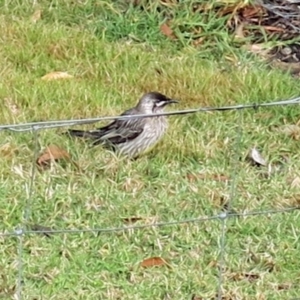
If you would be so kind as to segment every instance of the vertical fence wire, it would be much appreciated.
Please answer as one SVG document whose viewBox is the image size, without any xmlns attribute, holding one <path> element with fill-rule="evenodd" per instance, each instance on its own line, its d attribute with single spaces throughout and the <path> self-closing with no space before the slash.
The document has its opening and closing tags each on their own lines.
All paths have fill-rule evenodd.
<svg viewBox="0 0 300 300">
<path fill-rule="evenodd" d="M 281 213 L 287 211 L 293 211 L 300 208 L 297 206 L 276 211 L 271 210 L 251 212 L 244 214 L 240 214 L 232 213 L 232 202 L 236 197 L 238 176 L 239 156 L 241 152 L 243 129 L 243 108 L 257 108 L 257 105 L 239 105 L 230 107 L 210 108 L 175 112 L 171 114 L 185 114 L 187 113 L 211 110 L 229 110 L 233 109 L 237 110 L 237 125 L 235 137 L 235 141 L 233 146 L 234 154 L 231 160 L 230 188 L 228 201 L 226 205 L 226 210 L 214 216 L 197 219 L 183 220 L 178 220 L 171 222 L 144 225 L 138 226 L 114 228 L 96 228 L 84 230 L 85 229 L 66 229 L 56 230 L 57 233 L 64 233 L 69 234 L 73 233 L 94 232 L 115 232 L 123 230 L 142 228 L 152 226 L 163 226 L 202 221 L 219 219 L 221 223 L 221 228 L 219 238 L 218 280 L 217 287 L 217 300 L 223 299 L 224 272 L 226 263 L 225 259 L 226 249 L 226 230 L 227 220 L 231 217 L 250 215 L 276 213 Z M 15 235 L 17 239 L 17 270 L 18 274 L 16 288 L 15 299 L 22 300 L 22 291 L 25 278 L 24 275 L 24 241 L 27 234 L 37 233 L 46 231 L 34 231 L 28 228 L 30 219 L 32 212 L 32 200 L 34 193 L 35 178 L 37 169 L 36 162 L 38 154 L 38 134 L 39 130 L 72 125 L 77 124 L 82 124 L 89 120 L 69 120 L 66 124 L 52 121 L 48 124 L 40 123 L 34 123 L 6 125 L 0 125 L 0 130 L 9 130 L 22 132 L 31 131 L 33 138 L 33 145 L 34 145 L 30 175 L 28 186 L 26 199 L 24 204 L 22 220 L 19 227 L 12 233 L 6 235 Z M 259 106 L 274 106 L 300 103 L 300 97 L 282 102 L 277 102 L 260 104 Z M 100 120 L 110 118 L 97 118 Z M 92 118 L 92 123 L 96 120 Z M 7 234 L 1 234 L 4 236 Z"/>
<path fill-rule="evenodd" d="M 223 274 L 226 264 L 225 260 L 226 234 L 226 224 L 228 219 L 228 215 L 231 211 L 232 203 L 236 195 L 236 186 L 238 178 L 238 174 L 239 156 L 241 152 L 241 146 L 243 131 L 243 125 L 242 127 L 243 119 L 243 110 L 238 110 L 237 112 L 238 118 L 235 141 L 233 148 L 234 154 L 231 164 L 231 176 L 229 198 L 226 204 L 226 210 L 220 213 L 219 216 L 221 223 L 220 244 L 219 249 L 220 249 L 218 269 L 219 270 L 218 283 L 217 300 L 223 300 L 223 281 L 224 283 Z"/>
<path fill-rule="evenodd" d="M 16 287 L 16 297 L 14 297 L 18 300 L 20 300 L 22 299 L 22 295 L 23 275 L 23 230 L 24 229 L 20 228 L 15 231 L 17 235 L 18 242 L 17 251 L 17 265 L 18 273 Z"/>
<path fill-rule="evenodd" d="M 23 211 L 22 221 L 20 226 L 15 232 L 18 238 L 18 246 L 17 261 L 18 275 L 16 287 L 16 300 L 22 300 L 22 290 L 24 282 L 24 271 L 23 254 L 23 250 L 24 240 L 31 212 L 31 207 L 32 199 L 34 191 L 34 187 L 36 171 L 36 161 L 38 153 L 38 131 L 33 125 L 31 131 L 33 138 L 33 153 L 32 158 L 30 175 L 27 194 Z"/>
<path fill-rule="evenodd" d="M 26 225 L 27 225 L 28 222 L 31 214 L 31 207 L 32 199 L 34 191 L 35 178 L 36 174 L 36 162 L 38 155 L 38 150 L 39 152 L 38 145 L 38 129 L 33 126 L 32 128 L 33 144 L 33 150 L 32 163 L 30 175 L 29 187 L 28 191 L 28 195 L 26 199 L 23 215 L 23 219 Z"/>
</svg>

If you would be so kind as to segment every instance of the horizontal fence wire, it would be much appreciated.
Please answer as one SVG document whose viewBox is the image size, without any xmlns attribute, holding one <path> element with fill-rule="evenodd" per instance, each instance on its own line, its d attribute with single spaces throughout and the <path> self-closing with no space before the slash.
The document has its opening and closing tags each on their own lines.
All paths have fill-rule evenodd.
<svg viewBox="0 0 300 300">
<path fill-rule="evenodd" d="M 35 122 L 24 123 L 18 124 L 14 124 L 0 125 L 0 131 L 5 130 L 15 131 L 20 132 L 44 129 L 56 128 L 70 126 L 89 124 L 91 124 L 102 121 L 117 120 L 123 120 L 135 118 L 145 118 L 161 116 L 184 115 L 189 114 L 193 114 L 201 112 L 226 111 L 238 110 L 245 109 L 257 109 L 261 107 L 266 107 L 279 106 L 300 104 L 300 97 L 296 97 L 291 99 L 271 102 L 246 104 L 216 107 L 204 107 L 192 109 L 180 110 L 160 113 L 152 114 L 121 115 L 117 116 L 105 116 L 93 118 L 80 119 L 62 120 Z"/>
<path fill-rule="evenodd" d="M 114 116 L 105 116 L 93 118 L 34 122 L 15 124 L 0 125 L 0 131 L 24 132 L 29 131 L 34 135 L 35 148 L 32 160 L 32 167 L 28 192 L 28 196 L 24 208 L 22 224 L 16 229 L 0 232 L 0 238 L 11 237 L 17 237 L 19 242 L 17 246 L 18 256 L 18 260 L 17 264 L 18 274 L 16 280 L 16 292 L 13 298 L 20 300 L 23 298 L 22 291 L 24 283 L 23 256 L 23 249 L 24 239 L 26 235 L 41 234 L 49 235 L 56 234 L 69 234 L 94 233 L 101 234 L 125 231 L 186 224 L 194 224 L 209 221 L 217 220 L 222 222 L 220 237 L 219 274 L 217 290 L 217 299 L 223 299 L 223 274 L 225 266 L 226 226 L 226 221 L 231 218 L 243 218 L 261 215 L 267 215 L 283 213 L 291 213 L 299 209 L 300 206 L 296 206 L 279 209 L 269 209 L 257 211 L 237 212 L 231 211 L 232 203 L 235 197 L 236 183 L 238 175 L 237 169 L 238 151 L 236 152 L 236 156 L 233 160 L 231 179 L 231 189 L 229 202 L 229 206 L 223 211 L 215 215 L 196 218 L 158 222 L 143 224 L 138 224 L 125 226 L 104 228 L 75 228 L 71 229 L 57 228 L 48 228 L 37 225 L 29 224 L 32 197 L 34 193 L 35 171 L 36 170 L 35 163 L 38 152 L 38 131 L 48 129 L 87 124 L 91 124 L 102 121 L 117 120 L 124 120 L 132 118 L 144 118 L 162 116 L 185 115 L 203 112 L 224 111 L 239 111 L 245 109 L 255 109 L 266 107 L 292 105 L 300 104 L 300 97 L 290 99 L 263 103 L 245 104 L 216 107 L 205 107 L 167 112 L 156 114 L 128 115 Z M 239 149 L 241 142 L 242 133 L 241 114 L 237 128 L 236 139 L 236 147 Z"/>
<path fill-rule="evenodd" d="M 258 211 L 253 211 L 242 213 L 234 213 L 222 212 L 218 214 L 211 216 L 195 218 L 162 222 L 153 223 L 136 225 L 132 225 L 116 227 L 104 228 L 89 228 L 59 229 L 32 230 L 17 229 L 13 231 L 6 232 L 0 233 L 0 237 L 8 237 L 24 235 L 39 234 L 62 234 L 67 233 L 71 234 L 86 233 L 107 233 L 124 231 L 135 230 L 158 227 L 171 226 L 193 223 L 199 223 L 214 220 L 223 220 L 229 218 L 238 217 L 242 217 L 244 218 L 253 216 L 264 215 L 269 215 L 283 213 L 290 213 L 299 209 L 300 209 L 300 206 L 296 206 L 292 207 L 289 207 L 277 210 L 273 209 Z"/>
</svg>

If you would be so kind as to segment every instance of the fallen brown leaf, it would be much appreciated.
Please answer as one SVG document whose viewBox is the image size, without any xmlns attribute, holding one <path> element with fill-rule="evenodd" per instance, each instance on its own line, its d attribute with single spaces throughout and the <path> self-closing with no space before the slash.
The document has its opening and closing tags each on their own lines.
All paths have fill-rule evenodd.
<svg viewBox="0 0 300 300">
<path fill-rule="evenodd" d="M 283 199 L 282 203 L 287 203 L 288 205 L 298 207 L 299 210 L 300 208 L 300 194 L 295 194 L 295 195 L 289 198 L 287 198 Z"/>
<path fill-rule="evenodd" d="M 245 19 L 250 18 L 256 16 L 258 17 L 264 13 L 264 10 L 262 6 L 256 5 L 251 5 L 244 7 L 242 10 L 242 15 Z"/>
<path fill-rule="evenodd" d="M 290 289 L 293 285 L 293 284 L 288 282 L 286 283 L 282 283 L 277 285 L 276 288 L 279 290 L 286 290 Z"/>
<path fill-rule="evenodd" d="M 227 1 L 229 0 L 223 2 L 226 3 L 223 8 L 218 11 L 218 15 L 223 16 L 230 14 L 231 15 L 234 17 L 237 13 L 239 11 L 245 7 L 246 6 L 248 6 L 242 1 Z"/>
<path fill-rule="evenodd" d="M 277 128 L 275 128 L 275 130 L 281 133 L 285 134 L 289 136 L 293 139 L 295 140 L 299 140 L 300 138 L 300 126 L 291 124 L 287 125 L 283 125 Z"/>
<path fill-rule="evenodd" d="M 193 174 L 189 173 L 191 174 L 187 174 L 187 179 L 192 182 L 198 179 L 202 180 L 203 179 L 213 180 L 223 182 L 229 181 L 231 179 L 227 176 L 222 174 L 207 174 L 201 173 L 197 174 Z"/>
<path fill-rule="evenodd" d="M 4 98 L 4 102 L 6 106 L 10 111 L 13 115 L 15 115 L 19 113 L 20 111 L 19 107 L 17 105 L 12 99 L 13 98 Z"/>
<path fill-rule="evenodd" d="M 146 268 L 157 266 L 168 265 L 166 261 L 163 259 L 159 257 L 153 257 L 146 259 L 141 262 L 140 266 Z"/>
<path fill-rule="evenodd" d="M 40 79 L 47 81 L 53 80 L 66 79 L 68 79 L 72 78 L 74 77 L 66 72 L 62 72 L 56 71 L 58 72 L 52 72 L 45 75 Z"/>
<path fill-rule="evenodd" d="M 41 19 L 42 11 L 39 9 L 35 11 L 31 17 L 31 21 L 34 23 L 35 23 L 39 20 Z"/>
<path fill-rule="evenodd" d="M 198 47 L 196 46 L 202 45 L 205 39 L 204 37 L 199 37 L 201 38 L 198 38 L 194 40 L 193 40 L 192 44 L 194 45 L 192 46 Z"/>
<path fill-rule="evenodd" d="M 217 181 L 225 181 L 225 182 L 230 180 L 230 178 L 228 176 L 220 174 L 214 174 L 210 176 L 210 179 Z"/>
<path fill-rule="evenodd" d="M 16 284 L 12 285 L 13 284 L 9 283 L 9 280 L 5 274 L 1 274 L 0 276 L 1 284 L 1 297 L 2 295 L 13 296 L 8 298 L 12 298 L 11 299 L 15 298 L 16 294 L 16 290 L 17 290 Z M 1 298 L 3 298 L 2 296 Z"/>
<path fill-rule="evenodd" d="M 51 56 L 52 56 L 57 59 L 59 59 L 61 60 L 66 58 L 67 56 L 66 52 L 67 52 L 64 46 L 64 45 L 59 44 L 55 43 L 52 44 L 51 43 L 47 49 L 47 53 Z"/>
<path fill-rule="evenodd" d="M 168 38 L 172 39 L 176 39 L 176 37 L 173 31 L 169 26 L 169 25 L 165 23 L 161 25 L 160 28 L 161 33 L 168 37 Z"/>
<path fill-rule="evenodd" d="M 0 153 L 2 157 L 11 157 L 17 152 L 17 148 L 13 147 L 11 143 L 7 142 L 9 143 L 6 143 L 0 146 Z"/>
<path fill-rule="evenodd" d="M 141 189 L 142 187 L 143 189 L 144 183 L 142 181 L 136 178 L 133 178 L 127 177 L 124 182 L 123 187 L 126 192 L 130 192 L 135 193 Z"/>
<path fill-rule="evenodd" d="M 66 150 L 62 149 L 55 145 L 49 145 L 45 150 L 39 157 L 37 160 L 37 164 L 44 167 L 49 165 L 51 162 L 52 161 L 56 161 L 62 159 L 70 159 L 70 155 L 69 154 Z"/>
<path fill-rule="evenodd" d="M 271 26 L 263 26 L 264 29 L 268 31 L 277 32 L 283 32 L 286 31 L 282 28 Z"/>
<path fill-rule="evenodd" d="M 260 278 L 260 276 L 261 275 L 252 273 L 248 273 L 244 272 L 246 273 L 232 273 L 228 276 L 231 280 L 232 279 L 236 281 L 245 280 L 245 279 L 249 281 L 250 282 L 252 282 Z"/>
<path fill-rule="evenodd" d="M 249 45 L 245 45 L 241 47 L 251 52 L 254 54 L 260 55 L 263 58 L 270 58 L 270 48 L 263 44 L 247 44 Z"/>
<path fill-rule="evenodd" d="M 126 223 L 131 224 L 139 221 L 143 221 L 143 224 L 156 224 L 158 222 L 158 218 L 155 216 L 153 217 L 133 217 L 123 218 L 123 221 Z"/>
<path fill-rule="evenodd" d="M 132 224 L 132 223 L 136 223 L 136 222 L 144 219 L 141 217 L 130 217 L 128 218 L 123 218 L 123 220 L 124 222 Z"/>
<path fill-rule="evenodd" d="M 296 176 L 296 177 L 292 179 L 290 184 L 292 188 L 299 188 L 300 186 L 300 177 L 298 176 Z"/>
<path fill-rule="evenodd" d="M 266 160 L 262 157 L 261 153 L 255 148 L 252 148 L 249 152 L 248 156 L 248 160 L 254 165 L 259 166 L 266 166 L 267 164 Z"/>
<path fill-rule="evenodd" d="M 213 268 L 217 267 L 218 265 L 218 261 L 217 260 L 213 260 L 209 262 L 208 267 Z"/>
<path fill-rule="evenodd" d="M 204 174 L 198 173 L 200 174 L 194 174 L 188 173 L 187 175 L 187 179 L 191 182 L 196 180 L 199 179 L 205 179 L 206 177 L 206 175 Z"/>
<path fill-rule="evenodd" d="M 203 300 L 205 299 L 194 294 L 193 296 L 192 294 L 192 299 L 190 300 Z"/>
</svg>

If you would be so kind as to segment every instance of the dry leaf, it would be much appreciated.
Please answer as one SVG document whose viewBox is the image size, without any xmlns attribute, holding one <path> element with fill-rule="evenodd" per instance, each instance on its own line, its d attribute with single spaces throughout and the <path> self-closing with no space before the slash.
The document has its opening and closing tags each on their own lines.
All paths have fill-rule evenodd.
<svg viewBox="0 0 300 300">
<path fill-rule="evenodd" d="M 1 288 L 1 292 L 0 294 L 2 299 L 6 298 L 15 299 L 19 299 L 16 296 L 18 293 L 17 289 L 16 284 L 10 283 L 10 279 L 8 279 L 6 274 L 3 271 L 2 274 L 0 276 Z M 5 297 L 6 296 L 8 297 Z"/>
<path fill-rule="evenodd" d="M 200 174 L 193 174 L 189 173 L 188 175 L 187 173 L 187 179 L 191 182 L 192 182 L 198 179 L 205 179 L 206 177 L 206 175 L 204 174 L 198 173 Z"/>
<path fill-rule="evenodd" d="M 264 58 L 269 58 L 270 56 L 269 51 L 270 53 L 270 50 L 266 45 L 262 44 L 253 44 L 249 45 L 245 45 L 241 47 L 255 54 L 259 55 Z"/>
<path fill-rule="evenodd" d="M 158 222 L 158 220 L 156 216 L 154 217 L 130 217 L 121 219 L 126 223 L 131 224 L 132 224 L 142 220 L 143 222 L 143 224 L 154 224 Z"/>
<path fill-rule="evenodd" d="M 217 260 L 213 260 L 209 262 L 208 267 L 213 268 L 214 268 L 218 267 L 218 261 Z"/>
<path fill-rule="evenodd" d="M 299 188 L 300 186 L 300 177 L 296 176 L 298 177 L 296 177 L 292 180 L 290 184 L 292 188 Z"/>
<path fill-rule="evenodd" d="M 187 174 L 187 177 L 190 182 L 194 181 L 198 179 L 205 179 L 218 181 L 225 182 L 230 180 L 231 179 L 227 176 L 222 174 L 208 174 L 201 173 L 197 174 Z"/>
<path fill-rule="evenodd" d="M 286 31 L 282 28 L 271 26 L 263 26 L 264 29 L 268 31 L 277 32 L 283 32 Z"/>
<path fill-rule="evenodd" d="M 190 300 L 203 300 L 205 299 L 194 294 L 193 296 L 192 294 L 192 299 Z"/>
<path fill-rule="evenodd" d="M 202 45 L 205 39 L 204 37 L 199 37 L 201 38 L 198 38 L 194 40 L 193 40 L 192 44 L 194 45 L 192 46 L 198 47 L 196 46 Z"/>
<path fill-rule="evenodd" d="M 218 11 L 218 15 L 222 16 L 230 14 L 233 16 L 235 16 L 239 10 L 240 10 L 247 6 L 247 4 L 242 1 L 230 0 L 225 0 L 227 1 L 222 0 L 224 4 L 226 4 L 223 8 Z"/>
<path fill-rule="evenodd" d="M 288 282 L 286 283 L 282 283 L 277 285 L 276 288 L 279 290 L 286 290 L 290 289 L 293 285 L 293 284 Z"/>
<path fill-rule="evenodd" d="M 227 175 L 217 174 L 212 174 L 209 178 L 216 181 L 221 181 L 226 182 L 230 180 L 230 177 L 226 176 Z"/>
<path fill-rule="evenodd" d="M 245 279 L 249 281 L 250 282 L 252 282 L 260 278 L 260 276 L 261 275 L 252 273 L 248 273 L 244 272 L 246 273 L 232 273 L 228 276 L 231 280 L 232 279 L 236 281 L 245 280 Z"/>
<path fill-rule="evenodd" d="M 141 187 L 142 189 L 144 184 L 141 180 L 128 177 L 127 177 L 123 185 L 123 187 L 126 192 L 130 192 L 135 193 L 141 189 Z"/>
<path fill-rule="evenodd" d="M 252 148 L 249 153 L 248 158 L 251 162 L 253 164 L 259 166 L 266 166 L 267 164 L 266 160 L 262 157 L 260 153 L 256 148 Z"/>
<path fill-rule="evenodd" d="M 23 169 L 23 166 L 21 165 L 14 165 L 12 169 L 14 173 L 18 175 L 22 178 L 25 178 L 25 174 L 26 174 Z"/>
<path fill-rule="evenodd" d="M 124 222 L 132 224 L 132 223 L 136 223 L 136 222 L 144 219 L 141 217 L 130 217 L 128 218 L 123 218 L 123 220 Z"/>
<path fill-rule="evenodd" d="M 163 34 L 171 39 L 176 39 L 176 38 L 175 34 L 174 34 L 172 29 L 165 23 L 161 25 L 160 28 L 161 33 Z"/>
<path fill-rule="evenodd" d="M 285 134 L 292 137 L 295 140 L 299 140 L 300 138 L 300 126 L 291 124 L 292 125 L 283 125 L 275 129 L 279 132 Z"/>
<path fill-rule="evenodd" d="M 242 16 L 247 19 L 248 18 L 250 18 L 258 15 L 262 15 L 264 12 L 264 8 L 258 5 L 252 6 L 254 5 L 250 5 L 245 7 L 242 10 Z"/>
<path fill-rule="evenodd" d="M 47 53 L 51 56 L 52 56 L 57 59 L 62 60 L 67 58 L 67 52 L 64 46 L 64 45 L 54 43 L 50 45 L 49 46 L 47 49 Z"/>
<path fill-rule="evenodd" d="M 51 162 L 52 161 L 56 161 L 60 159 L 70 159 L 70 155 L 69 154 L 66 150 L 62 149 L 55 145 L 49 145 L 45 150 L 40 156 L 37 160 L 37 164 L 40 166 L 49 166 Z"/>
<path fill-rule="evenodd" d="M 62 72 L 56 71 L 58 72 L 52 72 L 45 75 L 40 79 L 48 81 L 52 80 L 67 79 L 73 78 L 74 77 L 66 72 Z"/>
<path fill-rule="evenodd" d="M 15 115 L 19 113 L 20 111 L 19 107 L 16 104 L 11 98 L 4 98 L 4 101 L 6 106 L 10 111 L 13 115 Z"/>
<path fill-rule="evenodd" d="M 13 147 L 11 143 L 8 142 L 0 146 L 0 155 L 3 157 L 11 157 L 17 152 L 17 148 Z"/>
<path fill-rule="evenodd" d="M 39 8 L 38 11 L 37 9 L 31 17 L 31 21 L 34 23 L 35 23 L 39 20 L 41 19 L 42 12 Z"/>
<path fill-rule="evenodd" d="M 168 265 L 166 261 L 163 259 L 159 257 L 150 257 L 152 258 L 145 259 L 145 260 L 141 262 L 140 266 L 145 268 L 157 266 Z"/>
</svg>

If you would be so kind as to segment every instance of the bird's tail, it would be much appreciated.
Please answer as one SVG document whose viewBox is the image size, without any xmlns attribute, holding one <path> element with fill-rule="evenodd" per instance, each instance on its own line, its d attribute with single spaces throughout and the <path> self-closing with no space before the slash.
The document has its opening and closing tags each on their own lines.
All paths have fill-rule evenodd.
<svg viewBox="0 0 300 300">
<path fill-rule="evenodd" d="M 89 131 L 79 130 L 75 130 L 71 129 L 66 132 L 66 134 L 67 134 L 74 137 L 89 138 L 96 139 L 98 137 L 99 139 L 97 132 Z"/>
<path fill-rule="evenodd" d="M 75 130 L 71 129 L 64 133 L 65 134 L 74 137 L 84 138 L 85 139 L 90 139 L 92 140 L 92 144 L 93 146 L 101 144 L 102 145 L 108 148 L 110 148 L 114 149 L 114 146 L 107 140 L 102 140 L 101 137 L 101 133 L 99 130 L 93 131 Z"/>
</svg>

